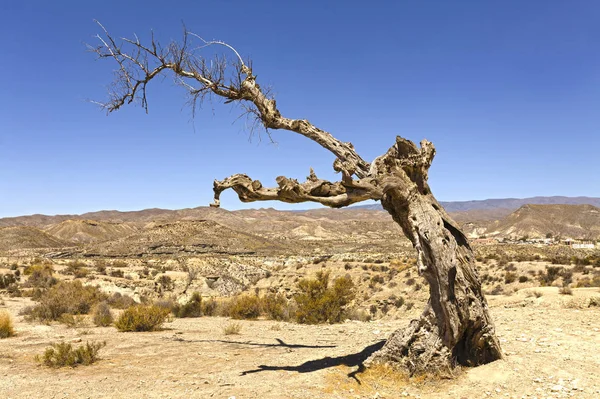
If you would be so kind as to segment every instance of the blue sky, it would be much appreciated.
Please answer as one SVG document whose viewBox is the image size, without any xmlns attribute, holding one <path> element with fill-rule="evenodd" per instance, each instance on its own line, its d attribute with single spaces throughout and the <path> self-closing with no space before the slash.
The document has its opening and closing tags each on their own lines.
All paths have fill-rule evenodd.
<svg viewBox="0 0 600 399">
<path fill-rule="evenodd" d="M 171 4 L 156 1 L 21 1 L 0 2 L 0 35 L 2 42 L 0 69 L 0 217 L 37 213 L 53 214 L 76 213 L 106 209 L 133 210 L 151 207 L 180 208 L 207 205 L 212 200 L 212 180 L 244 172 L 270 186 L 279 174 L 304 180 L 311 165 L 320 177 L 338 180 L 331 167 L 334 157 L 315 143 L 287 131 L 273 131 L 276 145 L 254 139 L 250 142 L 237 108 L 217 103 L 198 112 L 193 124 L 183 91 L 168 78 L 149 85 L 149 114 L 132 105 L 108 116 L 87 100 L 104 100 L 115 64 L 97 59 L 84 48 L 99 30 L 92 19 L 98 19 L 116 36 L 147 35 L 151 28 L 163 43 L 180 37 L 182 20 L 190 30 L 204 37 L 225 40 L 251 59 L 260 84 L 272 86 L 282 113 L 291 118 L 305 118 L 344 141 L 352 141 L 360 154 L 369 161 L 388 150 L 397 134 L 417 142 L 426 137 L 439 150 L 430 173 L 430 185 L 438 200 L 456 200 L 559 195 L 600 197 L 600 23 L 599 1 L 370 1 L 181 1 Z M 275 203 L 240 204 L 233 192 L 222 194 L 224 208 L 267 207 L 290 209 L 290 205 Z"/>
</svg>

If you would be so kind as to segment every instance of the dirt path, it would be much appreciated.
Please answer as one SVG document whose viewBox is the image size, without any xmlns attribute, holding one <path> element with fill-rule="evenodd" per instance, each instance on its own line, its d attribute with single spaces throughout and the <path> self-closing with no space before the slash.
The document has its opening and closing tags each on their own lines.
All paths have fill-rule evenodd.
<svg viewBox="0 0 600 399">
<path fill-rule="evenodd" d="M 541 298 L 527 297 L 523 291 L 510 297 L 498 296 L 489 298 L 498 331 L 506 356 L 503 360 L 484 366 L 466 370 L 450 380 L 404 379 L 391 374 L 384 378 L 371 372 L 355 374 L 355 378 L 348 377 L 392 330 L 407 325 L 408 319 L 365 323 L 353 321 L 338 325 L 308 326 L 270 321 L 241 321 L 241 335 L 224 335 L 223 327 L 231 321 L 224 318 L 177 319 L 165 325 L 166 330 L 150 333 L 119 333 L 113 327 L 69 329 L 61 325 L 44 326 L 25 322 L 18 314 L 18 310 L 29 303 L 26 299 L 4 299 L 5 307 L 13 314 L 18 336 L 0 341 L 0 396 L 4 398 L 241 398 L 390 398 L 409 397 L 432 398 L 600 398 L 600 310 L 596 308 L 571 308 L 563 305 L 573 297 L 557 295 L 557 288 L 544 289 Z M 38 365 L 34 360 L 49 344 L 61 340 L 69 341 L 106 340 L 107 346 L 100 352 L 102 360 L 92 366 L 52 370 Z M 595 290 L 577 290 L 575 299 L 600 294 Z"/>
</svg>

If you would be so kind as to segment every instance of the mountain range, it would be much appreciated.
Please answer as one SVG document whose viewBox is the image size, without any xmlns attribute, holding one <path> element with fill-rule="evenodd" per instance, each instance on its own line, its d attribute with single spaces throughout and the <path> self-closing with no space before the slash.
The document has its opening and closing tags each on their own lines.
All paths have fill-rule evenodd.
<svg viewBox="0 0 600 399">
<path fill-rule="evenodd" d="M 71 248 L 67 251 L 85 256 L 141 256 L 145 254 L 166 255 L 211 253 L 234 254 L 262 253 L 269 254 L 294 252 L 343 251 L 389 251 L 396 247 L 409 245 L 400 229 L 377 204 L 339 209 L 324 208 L 301 211 L 283 211 L 267 208 L 230 211 L 219 208 L 202 207 L 174 210 L 156 208 L 130 212 L 110 211 L 91 212 L 80 215 L 35 215 L 5 218 L 0 219 L 0 251 L 59 248 Z M 449 202 L 442 203 L 471 239 L 484 236 L 499 238 L 542 237 L 548 236 L 581 239 L 600 239 L 600 198 L 578 197 L 535 197 L 523 199 L 495 199 L 479 201 Z"/>
</svg>

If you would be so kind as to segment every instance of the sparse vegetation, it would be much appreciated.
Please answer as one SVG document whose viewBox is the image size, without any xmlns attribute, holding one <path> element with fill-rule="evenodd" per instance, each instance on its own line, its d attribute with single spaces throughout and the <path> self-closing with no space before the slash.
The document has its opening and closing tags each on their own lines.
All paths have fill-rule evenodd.
<svg viewBox="0 0 600 399">
<path fill-rule="evenodd" d="M 223 327 L 223 333 L 226 335 L 236 335 L 240 334 L 242 327 L 241 323 L 237 322 L 231 322 L 229 323 Z"/>
<path fill-rule="evenodd" d="M 199 292 L 194 292 L 189 300 L 185 304 L 181 305 L 174 305 L 173 312 L 176 317 L 181 318 L 201 317 L 203 315 L 202 298 Z"/>
<path fill-rule="evenodd" d="M 171 310 L 153 305 L 134 305 L 125 310 L 118 318 L 115 322 L 115 326 L 119 331 L 126 332 L 133 332 L 154 331 L 160 328 L 167 318 Z"/>
<path fill-rule="evenodd" d="M 566 286 L 559 288 L 559 294 L 564 295 L 573 295 L 573 291 L 570 287 Z"/>
<path fill-rule="evenodd" d="M 0 339 L 12 337 L 15 333 L 11 316 L 8 312 L 4 310 L 0 310 Z"/>
<path fill-rule="evenodd" d="M 299 281 L 298 286 L 299 293 L 294 298 L 298 308 L 296 312 L 296 320 L 300 323 L 312 324 L 325 323 L 323 322 L 336 323 L 342 321 L 347 312 L 348 305 L 355 299 L 355 287 L 350 277 L 341 277 L 333 281 L 333 286 L 329 286 L 329 272 L 318 272 L 315 279 L 304 279 Z"/>
<path fill-rule="evenodd" d="M 36 319 L 42 321 L 46 321 L 58 320 L 64 314 L 78 315 L 81 314 L 87 314 L 93 306 L 101 301 L 107 298 L 97 287 L 91 286 L 84 286 L 81 282 L 77 281 L 61 281 L 42 294 L 39 304 L 29 309 L 28 316 L 32 319 Z"/>
<path fill-rule="evenodd" d="M 95 325 L 98 326 L 105 327 L 111 325 L 113 322 L 113 316 L 110 309 L 108 302 L 104 301 L 99 303 L 93 308 L 92 315 L 92 319 Z"/>
<path fill-rule="evenodd" d="M 98 354 L 99 350 L 105 346 L 107 342 L 89 342 L 74 349 L 71 343 L 63 342 L 51 344 L 51 347 L 47 348 L 42 355 L 37 357 L 37 360 L 44 365 L 52 368 L 67 367 L 75 367 L 79 365 L 89 365 L 95 362 L 99 359 Z"/>
<path fill-rule="evenodd" d="M 228 305 L 228 310 L 229 316 L 235 319 L 255 319 L 259 317 L 261 313 L 261 302 L 260 298 L 256 295 L 243 294 L 233 298 Z"/>
<path fill-rule="evenodd" d="M 116 292 L 107 299 L 107 303 L 113 308 L 118 309 L 125 309 L 130 307 L 136 304 L 135 300 L 129 296 L 125 294 L 126 295 Z"/>
</svg>

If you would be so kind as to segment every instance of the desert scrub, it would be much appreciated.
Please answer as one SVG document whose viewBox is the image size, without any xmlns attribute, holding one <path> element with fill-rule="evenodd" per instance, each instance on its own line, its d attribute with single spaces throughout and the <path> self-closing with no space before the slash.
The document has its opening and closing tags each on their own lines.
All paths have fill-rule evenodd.
<svg viewBox="0 0 600 399">
<path fill-rule="evenodd" d="M 223 333 L 226 335 L 236 335 L 240 334 L 242 327 L 240 323 L 238 322 L 231 322 L 229 323 L 223 327 Z"/>
<path fill-rule="evenodd" d="M 29 310 L 29 318 L 44 321 L 58 320 L 64 313 L 74 315 L 87 314 L 94 305 L 106 299 L 106 297 L 97 287 L 91 286 L 85 286 L 79 281 L 63 281 L 58 283 L 42 294 L 40 298 L 40 303 Z"/>
<path fill-rule="evenodd" d="M 118 292 L 116 292 L 107 299 L 107 303 L 113 308 L 118 309 L 126 309 L 136 304 L 135 300 L 126 294 L 122 294 Z"/>
<path fill-rule="evenodd" d="M 113 321 L 113 317 L 109 306 L 106 301 L 98 303 L 93 309 L 92 314 L 92 319 L 95 325 L 99 327 L 105 327 L 111 325 Z"/>
<path fill-rule="evenodd" d="M 261 307 L 263 312 L 269 319 L 281 321 L 285 321 L 289 320 L 290 316 L 290 309 L 286 297 L 282 294 L 268 294 L 261 298 Z"/>
<path fill-rule="evenodd" d="M 98 354 L 99 350 L 105 346 L 107 342 L 103 341 L 104 342 L 89 342 L 76 348 L 73 348 L 72 344 L 64 342 L 56 343 L 52 344 L 51 347 L 47 348 L 41 356 L 36 356 L 36 360 L 46 366 L 54 368 L 65 367 L 75 367 L 78 365 L 89 365 L 95 362 L 99 359 Z"/>
<path fill-rule="evenodd" d="M 230 317 L 236 319 L 255 319 L 259 317 L 261 313 L 261 301 L 259 297 L 255 295 L 242 294 L 233 298 L 230 302 L 228 308 L 228 312 Z"/>
<path fill-rule="evenodd" d="M 12 321 L 10 314 L 6 311 L 2 310 L 1 312 L 0 310 L 0 339 L 8 338 L 14 335 L 14 329 Z"/>
<path fill-rule="evenodd" d="M 350 277 L 341 277 L 334 280 L 332 286 L 329 285 L 329 272 L 318 272 L 315 279 L 304 279 L 299 281 L 298 286 L 299 293 L 294 298 L 297 305 L 296 315 L 296 319 L 299 323 L 310 324 L 315 324 L 327 322 L 332 323 L 341 322 L 346 316 L 348 311 L 347 307 L 355 299 L 355 287 Z"/>
<path fill-rule="evenodd" d="M 184 318 L 201 317 L 203 314 L 202 298 L 199 292 L 194 292 L 188 302 L 182 305 L 178 305 L 178 304 L 173 307 L 173 313 L 176 317 L 180 318 Z"/>
<path fill-rule="evenodd" d="M 168 308 L 161 307 L 153 305 L 135 305 L 125 310 L 118 318 L 115 323 L 116 328 L 120 331 L 125 332 L 131 332 L 154 331 L 160 328 L 167 318 L 170 312 Z"/>
</svg>

